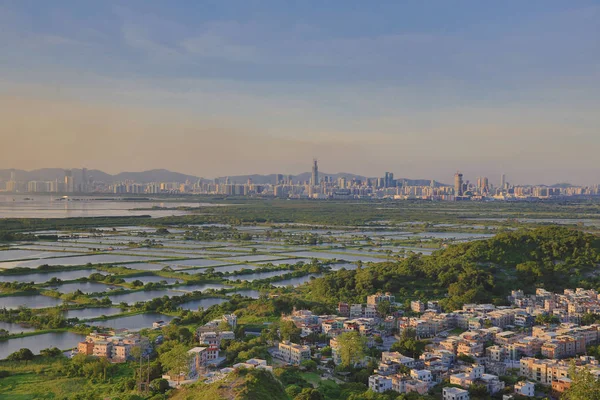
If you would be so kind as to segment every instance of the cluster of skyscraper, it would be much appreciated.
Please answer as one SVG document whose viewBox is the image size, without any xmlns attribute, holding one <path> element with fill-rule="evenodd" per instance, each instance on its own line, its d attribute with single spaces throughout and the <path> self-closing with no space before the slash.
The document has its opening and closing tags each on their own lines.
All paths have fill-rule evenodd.
<svg viewBox="0 0 600 400">
<path fill-rule="evenodd" d="M 16 171 L 11 170 L 10 179 L 5 182 L 0 182 L 0 190 L 4 183 L 4 191 L 10 192 L 29 193 L 87 193 L 93 191 L 92 185 L 93 181 L 92 177 L 88 175 L 88 170 L 84 167 L 81 172 L 81 176 L 77 180 L 73 175 L 72 170 L 65 170 L 63 179 L 47 180 L 48 181 L 37 180 L 31 180 L 25 181 L 17 179 Z"/>
<path fill-rule="evenodd" d="M 310 179 L 301 180 L 299 176 L 276 174 L 272 182 L 256 183 L 249 179 L 244 182 L 232 182 L 230 178 L 209 180 L 201 179 L 196 182 L 160 182 L 142 183 L 131 181 L 108 183 L 94 181 L 85 168 L 76 177 L 72 170 L 64 170 L 64 178 L 51 181 L 20 181 L 13 170 L 10 175 L 10 180 L 0 183 L 0 191 L 27 193 L 82 193 L 149 194 L 214 194 L 232 196 L 252 196 L 290 198 L 339 199 L 381 198 L 399 199 L 454 200 L 518 199 L 547 198 L 562 196 L 595 196 L 600 194 L 598 186 L 585 187 L 577 186 L 558 187 L 540 186 L 512 186 L 506 180 L 506 176 L 502 173 L 498 187 L 490 183 L 487 177 L 477 177 L 475 184 L 465 180 L 462 173 L 457 171 L 454 177 L 454 185 L 446 185 L 431 181 L 414 181 L 395 179 L 393 173 L 385 172 L 384 176 L 377 178 L 360 178 L 341 174 L 336 177 L 320 174 L 317 159 L 313 160 Z"/>
</svg>

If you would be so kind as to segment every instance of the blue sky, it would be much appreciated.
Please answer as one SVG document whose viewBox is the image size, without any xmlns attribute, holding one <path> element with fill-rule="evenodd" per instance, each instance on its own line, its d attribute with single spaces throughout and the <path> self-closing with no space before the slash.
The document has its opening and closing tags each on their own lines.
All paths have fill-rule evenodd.
<svg viewBox="0 0 600 400">
<path fill-rule="evenodd" d="M 595 160 L 600 144 L 600 90 L 600 3 L 596 1 L 324 1 L 76 1 L 0 1 L 0 97 L 1 112 L 11 150 L 0 153 L 0 167 L 87 166 L 112 172 L 163 167 L 204 176 L 250 173 L 296 173 L 308 170 L 312 157 L 319 157 L 323 171 L 379 175 L 388 169 L 398 176 L 448 181 L 458 168 L 473 180 L 478 175 L 489 175 L 493 182 L 504 171 L 514 183 L 567 181 L 596 184 L 600 169 Z"/>
</svg>

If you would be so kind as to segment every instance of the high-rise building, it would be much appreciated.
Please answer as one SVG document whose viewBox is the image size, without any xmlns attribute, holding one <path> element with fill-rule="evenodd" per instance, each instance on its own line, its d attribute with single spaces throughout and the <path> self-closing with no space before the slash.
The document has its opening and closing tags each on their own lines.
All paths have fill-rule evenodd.
<svg viewBox="0 0 600 400">
<path fill-rule="evenodd" d="M 385 188 L 397 186 L 396 185 L 394 179 L 394 174 L 390 172 L 385 172 L 384 183 Z"/>
<path fill-rule="evenodd" d="M 65 170 L 64 184 L 64 188 L 65 192 L 69 193 L 73 193 L 75 191 L 74 182 L 71 170 Z"/>
<path fill-rule="evenodd" d="M 275 184 L 278 185 L 282 183 L 283 183 L 283 174 L 276 174 L 275 177 Z"/>
<path fill-rule="evenodd" d="M 455 196 L 462 196 L 463 194 L 463 174 L 457 171 L 454 177 L 454 182 Z"/>
<path fill-rule="evenodd" d="M 16 173 L 14 169 L 11 169 L 10 176 L 10 180 L 6 183 L 5 187 L 7 191 L 12 192 L 16 192 L 18 188 L 18 186 L 16 180 Z"/>
<path fill-rule="evenodd" d="M 319 184 L 318 167 L 317 159 L 314 159 L 313 162 L 312 172 L 311 185 L 315 186 Z"/>
<path fill-rule="evenodd" d="M 506 178 L 505 174 L 502 174 L 501 176 L 500 187 L 501 189 L 505 189 L 506 182 Z"/>
<path fill-rule="evenodd" d="M 80 191 L 84 193 L 88 192 L 88 171 L 86 167 L 82 168 L 81 178 Z"/>
<path fill-rule="evenodd" d="M 486 177 L 478 177 L 477 180 L 477 189 L 480 194 L 481 194 L 485 193 L 489 191 L 489 185 L 488 178 Z"/>
</svg>

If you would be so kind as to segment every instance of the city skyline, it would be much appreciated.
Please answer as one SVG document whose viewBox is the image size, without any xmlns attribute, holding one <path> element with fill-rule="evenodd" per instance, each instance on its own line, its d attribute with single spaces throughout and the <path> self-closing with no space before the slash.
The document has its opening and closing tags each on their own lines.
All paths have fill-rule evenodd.
<svg viewBox="0 0 600 400">
<path fill-rule="evenodd" d="M 58 193 L 73 194 L 98 193 L 163 195 L 184 194 L 242 196 L 269 198 L 306 199 L 325 200 L 391 199 L 396 200 L 474 201 L 507 200 L 563 199 L 571 197 L 590 198 L 600 196 L 600 185 L 585 186 L 563 185 L 514 185 L 507 181 L 505 174 L 501 174 L 498 187 L 486 177 L 480 175 L 473 181 L 464 178 L 463 172 L 457 171 L 454 175 L 454 184 L 450 185 L 426 179 L 417 180 L 394 177 L 394 173 L 386 171 L 383 176 L 373 178 L 348 174 L 319 174 L 318 159 L 313 159 L 311 172 L 294 176 L 281 174 L 234 176 L 209 179 L 185 175 L 163 170 L 147 171 L 139 174 L 127 173 L 111 176 L 101 171 L 84 168 L 75 172 L 71 169 L 59 170 L 40 170 L 38 174 L 46 173 L 45 178 L 20 177 L 16 170 L 0 170 L 0 193 Z M 2 176 L 9 172 L 9 180 L 4 181 Z M 48 180 L 48 173 L 54 174 L 54 179 Z M 94 173 L 101 175 L 99 179 L 94 179 Z M 25 171 L 20 171 L 20 175 L 26 175 Z"/>
<path fill-rule="evenodd" d="M 386 3 L 373 7 L 361 1 L 303 2 L 294 6 L 273 1 L 218 3 L 179 2 L 179 7 L 156 1 L 78 3 L 64 0 L 44 3 L 0 1 L 0 22 L 4 28 L 0 43 L 5 50 L 0 56 L 0 114 L 3 144 L 0 148 L 0 167 L 32 169 L 47 166 L 91 165 L 110 172 L 163 168 L 208 176 L 279 172 L 285 174 L 304 172 L 307 159 L 327 160 L 332 169 L 375 176 L 386 170 L 448 182 L 448 171 L 460 169 L 467 176 L 508 174 L 517 182 L 593 184 L 600 175 L 600 167 L 595 161 L 600 144 L 599 87 L 597 37 L 598 3 L 590 0 L 486 3 L 469 1 L 457 5 L 439 1 L 431 3 Z"/>
<path fill-rule="evenodd" d="M 480 180 L 485 180 L 487 187 L 489 183 L 495 187 L 503 187 L 507 184 L 523 186 L 548 186 L 568 184 L 574 186 L 593 186 L 600 185 L 600 182 L 592 182 L 577 184 L 571 181 L 535 182 L 524 182 L 513 176 L 509 182 L 505 173 L 499 173 L 491 176 L 477 173 L 472 175 L 462 173 L 463 169 L 457 170 L 453 173 L 447 173 L 445 178 L 437 179 L 425 176 L 412 176 L 398 175 L 398 172 L 383 171 L 375 175 L 370 175 L 357 172 L 342 171 L 334 172 L 324 172 L 319 169 L 318 160 L 314 158 L 309 168 L 291 174 L 274 171 L 266 173 L 256 173 L 250 172 L 235 174 L 218 174 L 213 176 L 175 171 L 160 167 L 146 170 L 130 171 L 119 171 L 113 174 L 96 168 L 78 167 L 61 168 L 57 167 L 49 167 L 36 169 L 0 168 L 0 182 L 2 182 L 2 171 L 10 175 L 3 181 L 20 181 L 29 179 L 17 179 L 17 172 L 24 172 L 28 174 L 44 171 L 64 171 L 66 175 L 76 168 L 86 178 L 80 178 L 87 182 L 87 175 L 94 171 L 98 171 L 102 174 L 108 174 L 112 176 L 117 176 L 123 174 L 147 174 L 158 171 L 185 176 L 195 179 L 209 180 L 222 179 L 237 179 L 231 183 L 245 183 L 246 177 L 267 177 L 272 176 L 276 184 L 279 177 L 297 177 L 308 175 L 306 182 L 312 185 L 315 178 L 319 181 L 325 177 L 346 175 L 364 179 L 383 179 L 386 183 L 390 180 L 434 181 L 445 186 L 457 187 L 457 174 L 461 175 L 460 182 L 468 182 L 480 187 Z M 155 179 L 159 181 L 166 179 Z"/>
</svg>

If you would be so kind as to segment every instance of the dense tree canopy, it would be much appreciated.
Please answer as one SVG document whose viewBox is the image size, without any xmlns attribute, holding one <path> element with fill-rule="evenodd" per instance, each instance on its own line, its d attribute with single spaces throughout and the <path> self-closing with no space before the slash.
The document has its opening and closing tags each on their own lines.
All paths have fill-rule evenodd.
<svg viewBox="0 0 600 400">
<path fill-rule="evenodd" d="M 532 230 L 522 230 L 500 234 L 491 239 L 452 245 L 429 256 L 412 253 L 400 261 L 379 263 L 354 270 L 341 270 L 312 281 L 308 286 L 306 292 L 311 299 L 333 303 L 340 301 L 363 302 L 366 296 L 377 291 L 387 291 L 419 297 L 418 292 L 428 293 L 428 298 L 441 297 L 447 291 L 448 296 L 441 301 L 445 309 L 453 310 L 467 302 L 503 302 L 510 289 L 523 289 L 531 292 L 536 287 L 543 287 L 549 290 L 559 291 L 567 287 L 600 287 L 600 280 L 592 273 L 600 260 L 600 240 L 597 236 L 562 227 L 545 227 Z"/>
</svg>

